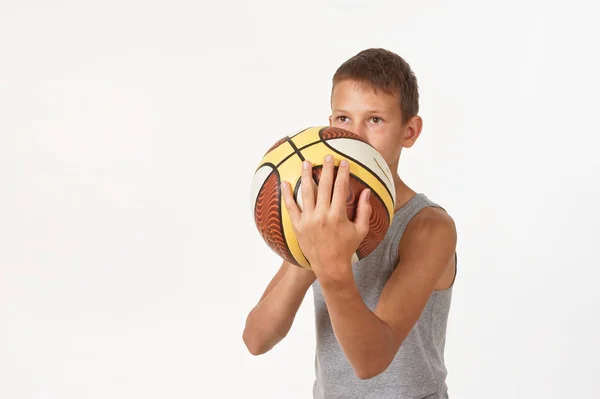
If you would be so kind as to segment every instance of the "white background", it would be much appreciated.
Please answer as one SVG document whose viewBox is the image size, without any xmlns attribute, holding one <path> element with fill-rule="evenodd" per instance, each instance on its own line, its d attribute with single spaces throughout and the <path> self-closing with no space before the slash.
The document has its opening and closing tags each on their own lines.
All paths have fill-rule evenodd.
<svg viewBox="0 0 600 399">
<path fill-rule="evenodd" d="M 246 317 L 280 263 L 259 237 L 247 205 L 253 169 L 265 150 L 283 136 L 308 126 L 327 124 L 331 76 L 339 64 L 365 47 L 384 47 L 399 53 L 411 64 L 419 80 L 424 131 L 416 146 L 404 153 L 399 172 L 409 185 L 449 209 L 459 228 L 459 268 L 448 329 L 447 347 L 448 383 L 452 399 L 597 397 L 600 368 L 600 300 L 598 295 L 600 203 L 597 117 L 599 78 L 597 13 L 583 2 L 377 1 L 226 2 L 117 0 L 100 2 L 3 0 L 0 11 L 0 398 L 310 398 L 314 373 L 314 329 L 311 290 L 288 337 L 267 355 L 252 357 L 240 339 Z"/>
</svg>

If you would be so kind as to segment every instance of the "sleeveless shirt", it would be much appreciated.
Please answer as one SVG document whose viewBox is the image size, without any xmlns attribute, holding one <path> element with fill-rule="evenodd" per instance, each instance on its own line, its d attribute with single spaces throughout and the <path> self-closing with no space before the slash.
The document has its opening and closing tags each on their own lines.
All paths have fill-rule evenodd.
<svg viewBox="0 0 600 399">
<path fill-rule="evenodd" d="M 447 320 L 450 307 L 453 282 L 450 288 L 433 292 L 419 318 L 402 344 L 388 368 L 380 374 L 367 380 L 362 380 L 357 377 L 336 339 L 321 288 L 317 280 L 313 284 L 316 330 L 316 347 L 315 364 L 316 378 L 313 385 L 313 399 L 414 399 L 418 398 L 439 399 L 449 398 L 446 380 L 447 372 L 444 359 L 444 354 Z M 423 193 L 418 193 L 406 204 L 395 212 L 390 226 L 383 241 L 371 254 L 352 265 L 355 281 L 362 298 L 370 310 L 374 311 L 383 288 L 398 263 L 398 246 L 403 233 L 409 222 L 419 211 L 426 207 L 441 207 L 430 200 Z"/>
</svg>

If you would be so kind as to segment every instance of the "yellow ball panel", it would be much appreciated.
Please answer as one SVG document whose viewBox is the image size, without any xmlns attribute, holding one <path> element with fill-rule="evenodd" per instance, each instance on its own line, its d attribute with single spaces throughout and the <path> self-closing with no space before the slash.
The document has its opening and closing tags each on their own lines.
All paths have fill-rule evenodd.
<svg viewBox="0 0 600 399">
<path fill-rule="evenodd" d="M 286 238 L 286 242 L 290 251 L 298 263 L 305 267 L 309 268 L 309 264 L 302 252 L 296 239 L 289 213 L 282 197 L 281 213 L 281 217 L 284 234 Z M 281 181 L 289 182 L 292 191 L 301 178 L 302 166 L 302 161 L 298 155 L 294 155 L 286 160 L 277 168 Z"/>
<path fill-rule="evenodd" d="M 260 163 L 261 166 L 266 163 L 270 163 L 276 166 L 283 160 L 291 154 L 295 152 L 294 148 L 290 144 L 290 143 L 286 141 L 268 153 L 264 156 Z"/>
<path fill-rule="evenodd" d="M 300 149 L 301 148 L 312 143 L 320 141 L 319 133 L 323 127 L 312 127 L 307 129 L 301 133 L 291 138 L 295 146 Z"/>
</svg>

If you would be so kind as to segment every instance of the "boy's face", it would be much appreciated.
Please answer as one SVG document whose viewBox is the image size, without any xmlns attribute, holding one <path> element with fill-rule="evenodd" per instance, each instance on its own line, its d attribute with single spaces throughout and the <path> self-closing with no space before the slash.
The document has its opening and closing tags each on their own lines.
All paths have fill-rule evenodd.
<svg viewBox="0 0 600 399">
<path fill-rule="evenodd" d="M 382 92 L 377 93 L 367 84 L 350 80 L 344 80 L 335 84 L 332 94 L 331 103 L 332 113 L 329 119 L 331 126 L 345 129 L 358 135 L 366 140 L 379 151 L 389 165 L 397 166 L 402 147 L 409 147 L 413 144 L 420 132 L 419 116 L 416 129 L 413 119 L 406 124 L 402 124 L 402 114 L 397 96 L 389 95 Z"/>
</svg>

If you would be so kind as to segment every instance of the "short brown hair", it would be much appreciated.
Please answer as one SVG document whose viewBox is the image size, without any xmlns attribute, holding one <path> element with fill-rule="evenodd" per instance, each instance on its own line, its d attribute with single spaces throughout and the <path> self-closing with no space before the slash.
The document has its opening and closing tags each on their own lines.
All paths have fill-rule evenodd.
<svg viewBox="0 0 600 399">
<path fill-rule="evenodd" d="M 401 57 L 395 53 L 381 48 L 371 48 L 363 50 L 340 65 L 332 79 L 333 86 L 340 81 L 348 79 L 369 84 L 376 91 L 381 91 L 391 95 L 398 95 L 404 124 L 419 112 L 419 91 L 416 77 L 408 63 Z"/>
</svg>

